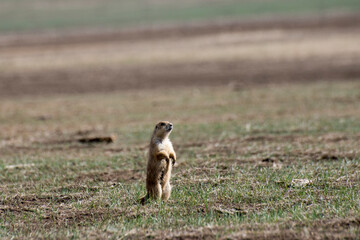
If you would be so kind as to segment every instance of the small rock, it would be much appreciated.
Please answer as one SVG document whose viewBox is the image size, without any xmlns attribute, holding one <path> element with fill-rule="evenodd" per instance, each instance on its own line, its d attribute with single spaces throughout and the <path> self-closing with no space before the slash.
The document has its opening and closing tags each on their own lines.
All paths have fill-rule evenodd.
<svg viewBox="0 0 360 240">
<path fill-rule="evenodd" d="M 35 164 L 19 164 L 15 165 L 8 165 L 3 168 L 5 169 L 9 169 L 7 170 L 16 169 L 27 168 L 35 166 Z"/>
<path fill-rule="evenodd" d="M 291 186 L 294 187 L 303 187 L 311 184 L 312 182 L 311 180 L 305 179 L 293 179 L 291 183 Z"/>
</svg>

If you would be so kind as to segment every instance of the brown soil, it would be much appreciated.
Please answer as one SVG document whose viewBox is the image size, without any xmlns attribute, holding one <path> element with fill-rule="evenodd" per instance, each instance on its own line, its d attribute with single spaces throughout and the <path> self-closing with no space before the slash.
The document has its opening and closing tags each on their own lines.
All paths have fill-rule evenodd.
<svg viewBox="0 0 360 240">
<path fill-rule="evenodd" d="M 349 218 L 351 219 L 331 219 L 320 221 L 316 221 L 310 226 L 302 226 L 301 224 L 290 222 L 284 226 L 280 227 L 269 224 L 265 226 L 258 226 L 254 224 L 250 226 L 243 225 L 228 235 L 219 237 L 217 234 L 224 228 L 212 226 L 195 229 L 190 229 L 178 231 L 159 231 L 150 235 L 149 235 L 144 232 L 131 232 L 126 236 L 130 239 L 146 238 L 157 239 L 345 239 L 357 239 L 354 234 L 347 233 L 343 230 L 348 230 L 351 228 L 358 228 L 360 225 L 360 219 Z"/>
<path fill-rule="evenodd" d="M 254 85 L 273 83 L 296 82 L 312 82 L 320 80 L 357 80 L 360 76 L 360 61 L 355 61 L 347 65 L 334 65 L 329 61 L 300 62 L 296 61 L 286 63 L 282 62 L 264 63 L 224 62 L 195 64 L 189 65 L 185 64 L 157 66 L 149 68 L 145 67 L 125 69 L 93 69 L 86 72 L 73 70 L 63 70 L 45 71 L 33 73 L 14 73 L 1 75 L 0 90 L 0 96 L 42 95 L 55 94 L 74 94 L 94 92 L 107 92 L 116 91 L 161 88 L 212 86 L 218 86 L 232 84 L 236 90 Z M 81 78 L 85 79 L 82 81 L 77 81 Z"/>
<path fill-rule="evenodd" d="M 104 221 L 108 219 L 111 219 L 117 216 L 125 216 L 128 218 L 136 218 L 143 215 L 148 215 L 158 211 L 156 208 L 143 208 L 136 211 L 133 209 L 120 209 L 99 208 L 88 210 L 79 210 L 69 205 L 72 202 L 80 200 L 84 202 L 94 196 L 83 194 L 57 195 L 48 195 L 38 196 L 32 195 L 16 196 L 10 199 L 0 202 L 0 213 L 5 215 L 9 214 L 19 216 L 26 214 L 42 214 L 35 222 L 27 223 L 20 221 L 18 222 L 18 226 L 37 229 L 41 226 L 46 228 L 63 227 L 76 225 L 77 226 L 88 225 L 95 222 Z M 54 211 L 54 204 L 60 204 L 56 206 L 56 211 Z M 134 208 L 137 204 L 134 201 Z"/>
<path fill-rule="evenodd" d="M 141 177 L 145 174 L 145 170 L 120 170 L 118 171 L 110 170 L 106 172 L 101 172 L 87 173 L 83 175 L 78 176 L 77 179 L 79 181 L 92 181 L 111 182 L 115 182 L 113 183 L 121 182 L 125 182 L 137 180 L 141 179 Z"/>
<path fill-rule="evenodd" d="M 221 157 L 225 167 L 231 162 L 238 164 L 253 163 L 261 167 L 280 167 L 284 164 L 287 165 L 296 164 L 300 162 L 336 161 L 343 159 L 354 159 L 359 157 L 360 153 L 351 147 L 360 143 L 360 135 L 328 134 L 319 136 L 289 135 L 265 135 L 251 136 L 239 138 L 227 139 L 220 142 L 216 141 L 212 142 L 194 142 L 181 145 L 175 145 L 179 152 L 186 148 L 202 149 L 202 157 L 216 156 Z M 315 146 L 320 142 L 326 144 L 327 148 L 316 149 L 316 147 L 312 149 L 304 149 L 303 145 L 310 145 Z M 247 160 L 239 159 L 234 159 L 228 156 L 235 155 L 241 156 L 250 155 Z M 338 152 L 334 150 L 340 144 L 346 146 L 350 149 L 344 149 L 344 151 Z M 288 144 L 291 144 L 295 147 L 290 151 L 284 151 L 283 147 Z M 249 143 L 256 143 L 254 149 L 248 149 Z M 272 149 L 271 155 L 268 155 L 268 149 Z M 207 157 L 205 166 L 210 164 Z M 268 148 L 260 148 L 264 145 L 270 146 Z M 208 171 L 202 167 L 201 171 Z M 221 172 L 221 169 L 212 169 Z M 219 167 L 221 164 L 216 163 Z"/>
</svg>

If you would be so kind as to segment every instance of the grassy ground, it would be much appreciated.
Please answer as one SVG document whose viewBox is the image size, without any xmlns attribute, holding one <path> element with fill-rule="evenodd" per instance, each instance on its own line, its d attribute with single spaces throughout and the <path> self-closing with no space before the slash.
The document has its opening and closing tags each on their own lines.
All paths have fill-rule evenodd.
<svg viewBox="0 0 360 240">
<path fill-rule="evenodd" d="M 356 16 L 347 19 L 303 20 L 291 27 L 269 26 L 254 31 L 251 26 L 246 30 L 229 28 L 181 37 L 181 30 L 178 35 L 152 38 L 144 33 L 133 39 L 111 38 L 87 35 L 61 42 L 32 37 L 21 39 L 4 36 L 1 40 L 0 77 L 0 238 L 157 238 L 277 238 L 290 239 L 349 238 L 358 239 L 360 234 L 360 122 L 359 41 L 360 37 Z M 0 32 L 88 27 L 112 27 L 176 22 L 274 14 L 324 13 L 330 11 L 359 11 L 359 1 L 351 0 L 335 1 L 283 1 L 198 1 L 110 1 L 106 4 L 81 0 L 50 3 L 44 0 L 1 0 L 0 5 Z M 153 202 L 143 207 L 136 201 L 145 194 L 145 174 L 147 143 L 157 120 L 170 120 L 176 125 L 171 137 L 178 157 L 172 180 L 173 192 L 169 202 Z M 78 140 L 85 137 L 112 135 L 118 138 L 113 144 L 82 144 Z M 299 186 L 293 183 L 298 179 L 308 180 L 307 184 Z"/>
<path fill-rule="evenodd" d="M 56 96 L 40 98 L 3 99 L 0 104 L 2 130 L 0 134 L 0 237 L 9 238 L 13 237 L 36 238 L 40 237 L 75 238 L 82 237 L 95 238 L 116 237 L 137 238 L 146 236 L 157 238 L 171 237 L 248 238 L 358 238 L 360 231 L 360 154 L 359 150 L 360 136 L 359 82 L 346 82 L 330 83 L 322 82 L 310 84 L 272 85 L 265 87 L 235 89 L 231 87 L 169 90 L 165 96 L 160 93 L 165 90 L 154 90 L 106 94 L 90 94 L 79 96 Z M 171 120 L 176 125 L 171 137 L 179 158 L 172 177 L 173 193 L 168 203 L 153 202 L 145 206 L 138 205 L 136 200 L 144 194 L 146 149 L 154 124 L 161 119 Z M 118 137 L 115 143 L 106 145 L 98 144 L 90 145 L 78 143 L 78 137 L 103 135 L 114 134 Z M 311 181 L 307 186 L 297 186 L 291 183 L 295 179 L 307 179 Z"/>
<path fill-rule="evenodd" d="M 75 29 L 83 27 L 91 28 L 96 27 L 121 27 L 147 24 L 146 25 L 162 23 L 186 22 L 196 20 L 210 20 L 228 18 L 251 17 L 278 14 L 282 15 L 312 13 L 321 14 L 331 11 L 358 11 L 360 8 L 360 4 L 358 0 L 306 0 L 298 1 L 276 0 L 260 0 L 254 1 L 246 0 L 236 1 L 232 0 L 212 1 L 188 0 L 179 2 L 174 0 L 169 1 L 147 0 L 139 0 L 135 1 L 131 0 L 119 1 L 114 0 L 100 1 L 87 1 L 81 0 L 56 2 L 45 0 L 34 0 L 30 1 L 26 0 L 0 0 L 0 32 L 22 31 L 56 29 Z"/>
</svg>

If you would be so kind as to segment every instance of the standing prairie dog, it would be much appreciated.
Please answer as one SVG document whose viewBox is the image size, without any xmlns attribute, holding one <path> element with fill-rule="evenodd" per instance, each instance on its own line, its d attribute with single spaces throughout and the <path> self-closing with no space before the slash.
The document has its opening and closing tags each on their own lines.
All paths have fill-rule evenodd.
<svg viewBox="0 0 360 240">
<path fill-rule="evenodd" d="M 161 199 L 165 201 L 170 197 L 171 191 L 170 179 L 171 175 L 172 167 L 175 163 L 176 159 L 176 155 L 171 142 L 169 136 L 173 128 L 172 122 L 165 121 L 161 121 L 156 125 L 151 138 L 150 144 L 148 161 L 147 168 L 147 176 L 146 181 L 147 195 L 142 199 L 142 203 L 149 198 L 157 199 Z"/>
</svg>

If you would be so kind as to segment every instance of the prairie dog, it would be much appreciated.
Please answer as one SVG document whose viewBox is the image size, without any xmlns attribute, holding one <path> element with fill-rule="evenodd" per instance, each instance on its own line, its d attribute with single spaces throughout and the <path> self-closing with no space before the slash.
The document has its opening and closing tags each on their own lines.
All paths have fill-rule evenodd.
<svg viewBox="0 0 360 240">
<path fill-rule="evenodd" d="M 174 150 L 171 142 L 169 136 L 173 128 L 172 123 L 166 121 L 162 121 L 157 123 L 153 132 L 150 143 L 148 160 L 147 167 L 146 187 L 147 191 L 147 195 L 141 200 L 143 204 L 148 198 L 157 199 L 161 199 L 165 201 L 170 197 L 171 191 L 170 179 L 171 175 L 172 167 L 175 163 L 176 159 L 176 154 Z"/>
</svg>

